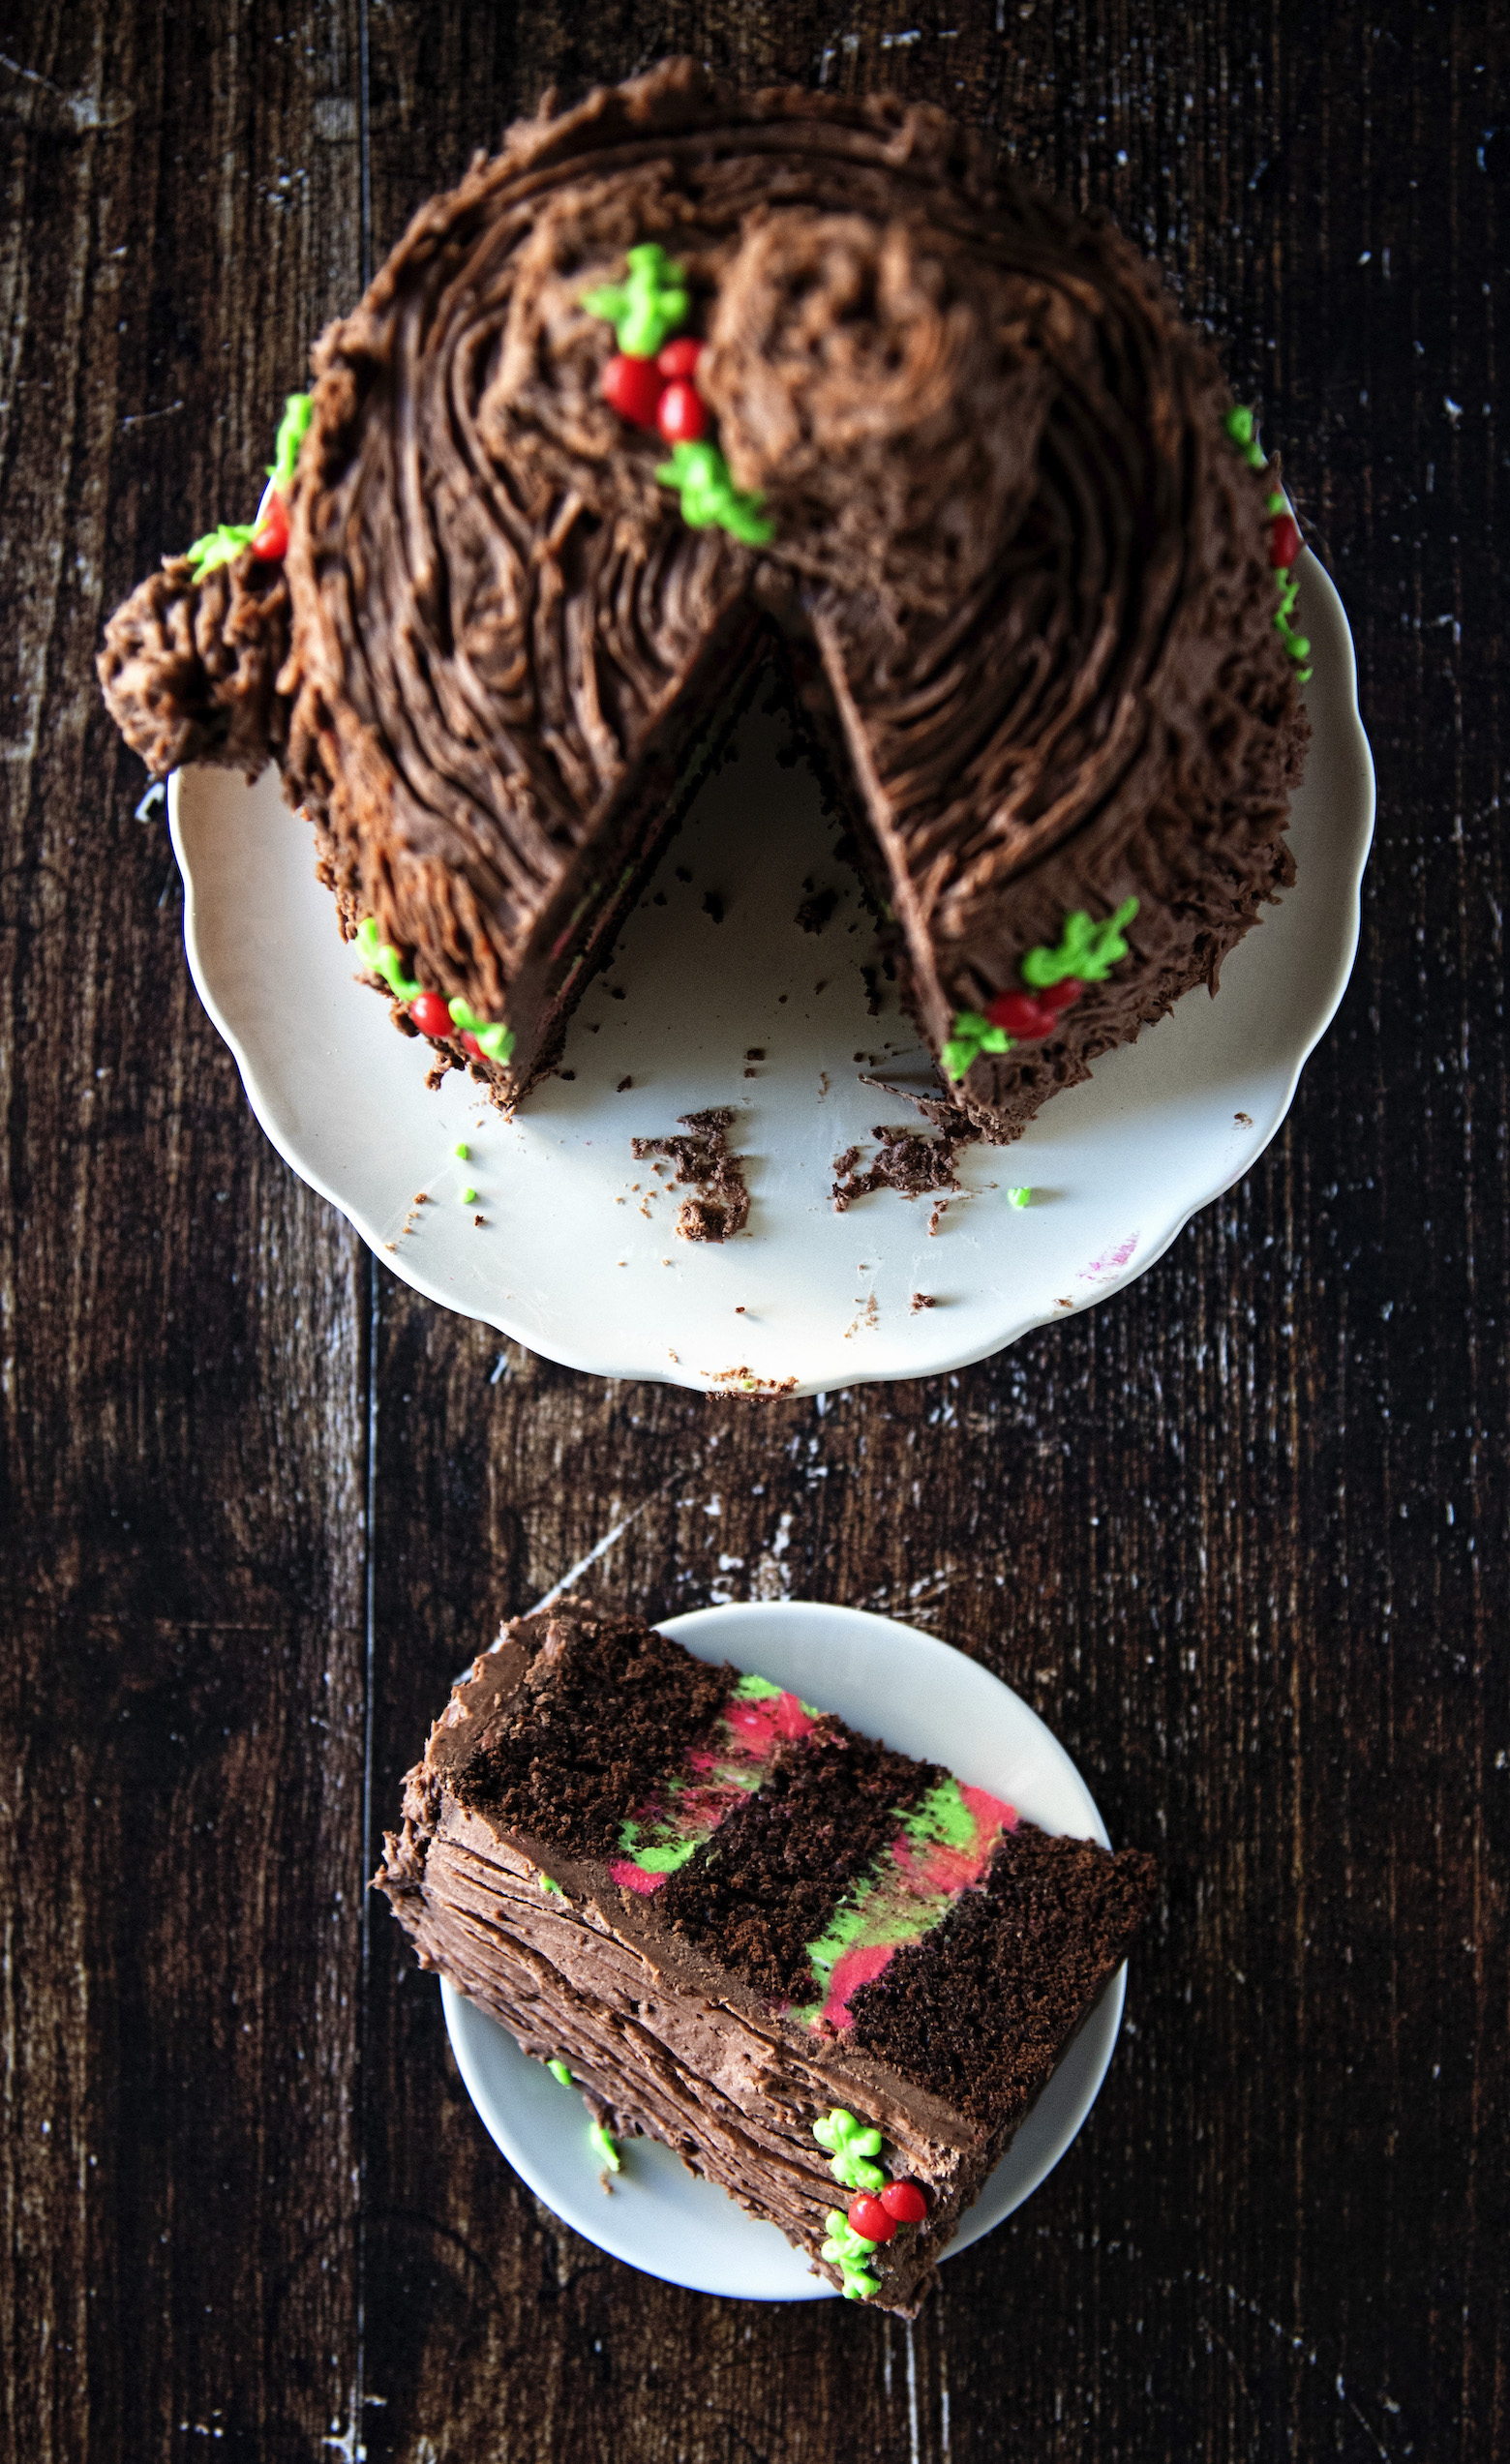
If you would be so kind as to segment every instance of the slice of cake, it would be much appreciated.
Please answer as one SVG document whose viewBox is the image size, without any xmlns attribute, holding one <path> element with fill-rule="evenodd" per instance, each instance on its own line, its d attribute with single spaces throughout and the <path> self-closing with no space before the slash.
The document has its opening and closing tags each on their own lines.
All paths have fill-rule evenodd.
<svg viewBox="0 0 1510 2464">
<path fill-rule="evenodd" d="M 998 1798 L 867 1737 L 758 1675 L 702 1662 L 641 1622 L 566 1604 L 509 1625 L 454 1694 L 406 1785 L 403 1819 L 377 1877 L 426 1966 L 439 1970 L 586 2097 L 596 2148 L 617 2168 L 619 2138 L 652 2135 L 780 2231 L 848 2296 L 912 2314 L 940 2254 L 1125 1954 L 1154 1899 L 1157 1870 L 1147 1854 L 1042 1833 Z"/>
<path fill-rule="evenodd" d="M 1209 345 L 1127 241 L 990 168 L 983 148 L 935 111 L 891 98 L 736 91 L 685 59 L 513 130 L 503 151 L 421 210 L 357 308 L 320 340 L 313 396 L 292 398 L 257 522 L 215 531 L 142 586 L 107 627 L 100 673 L 117 722 L 149 763 L 279 759 L 288 798 L 308 812 L 344 930 L 399 1023 L 513 1104 L 558 1058 L 569 1018 L 768 660 L 776 664 L 839 800 L 901 997 L 940 1063 L 943 1095 L 989 1138 L 1014 1137 L 1044 1099 L 1202 982 L 1293 873 L 1284 831 L 1309 732 L 1299 696 L 1307 646 L 1289 624 L 1300 534 Z"/>
</svg>

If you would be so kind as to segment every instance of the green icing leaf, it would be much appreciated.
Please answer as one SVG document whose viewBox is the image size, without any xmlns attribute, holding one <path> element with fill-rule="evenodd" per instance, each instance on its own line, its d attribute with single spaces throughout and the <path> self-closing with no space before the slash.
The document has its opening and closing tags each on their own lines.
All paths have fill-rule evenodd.
<svg viewBox="0 0 1510 2464">
<path fill-rule="evenodd" d="M 355 937 L 356 947 L 369 968 L 382 977 L 397 1000 L 406 1004 L 418 998 L 422 988 L 418 981 L 404 977 L 398 950 L 391 945 L 381 941 L 376 918 L 368 916 L 359 926 Z"/>
<path fill-rule="evenodd" d="M 670 258 L 658 243 L 640 244 L 626 252 L 627 277 L 622 285 L 599 286 L 584 294 L 581 305 L 591 315 L 613 323 L 619 350 L 630 357 L 652 358 L 686 317 L 690 303 L 681 264 Z"/>
<path fill-rule="evenodd" d="M 1267 466 L 1267 458 L 1257 441 L 1255 421 L 1252 409 L 1245 406 L 1235 406 L 1226 414 L 1224 425 L 1226 434 L 1252 466 L 1259 469 Z"/>
<path fill-rule="evenodd" d="M 515 1037 L 505 1024 L 486 1021 L 478 1016 L 464 1000 L 459 997 L 450 1001 L 448 1005 L 453 1021 L 465 1032 L 472 1033 L 486 1057 L 501 1062 L 507 1062 L 514 1048 Z"/>
<path fill-rule="evenodd" d="M 314 398 L 308 394 L 294 394 L 286 398 L 285 411 L 277 433 L 274 463 L 268 466 L 268 475 L 274 488 L 286 497 L 291 484 L 300 447 L 311 421 Z"/>
<path fill-rule="evenodd" d="M 821 2258 L 840 2269 L 845 2297 L 859 2300 L 871 2298 L 879 2289 L 879 2279 L 870 2271 L 867 2262 L 874 2255 L 875 2244 L 855 2233 L 843 2211 L 833 2209 L 827 2211 L 825 2220 L 829 2235 L 821 2246 Z"/>
<path fill-rule="evenodd" d="M 830 2152 L 830 2172 L 844 2187 L 876 2191 L 885 2186 L 886 2174 L 870 2160 L 880 2153 L 882 2142 L 880 2130 L 861 2124 L 853 2115 L 841 2108 L 835 2108 L 812 2125 L 812 2135 L 819 2145 Z"/>
<path fill-rule="evenodd" d="M 573 2076 L 564 2060 L 559 2058 L 554 2058 L 546 2065 L 549 2073 L 562 2085 L 569 2088 L 575 2085 Z"/>
<path fill-rule="evenodd" d="M 621 2157 L 618 2143 L 602 2122 L 595 2119 L 589 2128 L 589 2145 L 605 2166 L 616 2175 L 622 2170 Z"/>
<path fill-rule="evenodd" d="M 287 397 L 275 442 L 275 460 L 267 468 L 272 487 L 285 496 L 290 484 L 299 449 L 312 416 L 312 396 L 301 394 Z M 196 582 L 218 567 L 234 561 L 250 544 L 257 525 L 223 525 L 194 542 L 187 552 Z"/>
<path fill-rule="evenodd" d="M 542 1894 L 554 1894 L 565 1897 L 560 1885 L 542 1872 L 538 1876 L 538 1883 Z"/>
<path fill-rule="evenodd" d="M 954 1014 L 951 1036 L 943 1047 L 941 1058 L 947 1074 L 955 1084 L 963 1079 L 980 1053 L 1004 1054 L 1013 1048 L 1013 1040 L 1005 1030 L 975 1010 L 962 1009 Z"/>
<path fill-rule="evenodd" d="M 254 528 L 252 525 L 223 526 L 194 542 L 187 552 L 196 581 L 215 568 L 234 561 L 250 543 Z"/>
<path fill-rule="evenodd" d="M 1113 967 L 1129 954 L 1123 929 L 1138 913 L 1139 901 L 1134 895 L 1124 902 L 1111 916 L 1094 924 L 1086 911 L 1076 911 L 1067 916 L 1059 944 L 1053 950 L 1042 945 L 1028 950 L 1021 962 L 1021 976 L 1030 986 L 1041 990 L 1071 977 L 1094 983 L 1104 980 Z"/>
<path fill-rule="evenodd" d="M 774 524 L 761 514 L 762 496 L 736 489 L 725 459 L 717 446 L 705 439 L 675 444 L 670 462 L 656 466 L 655 477 L 662 485 L 680 490 L 681 518 L 692 527 L 720 526 L 746 545 L 765 545 L 774 534 Z"/>
</svg>

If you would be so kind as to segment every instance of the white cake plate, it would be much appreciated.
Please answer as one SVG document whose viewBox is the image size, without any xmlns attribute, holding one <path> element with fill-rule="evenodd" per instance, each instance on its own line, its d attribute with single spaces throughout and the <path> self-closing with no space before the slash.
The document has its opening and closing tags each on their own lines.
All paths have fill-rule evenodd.
<svg viewBox="0 0 1510 2464">
<path fill-rule="evenodd" d="M 1044 1829 L 1110 1844 L 1095 1803 L 1070 1757 L 1029 1706 L 999 1679 L 939 1638 L 870 1612 L 807 1602 L 736 1603 L 662 1621 L 660 1629 L 699 1658 L 759 1672 L 911 1756 L 944 1764 L 968 1784 L 988 1789 Z M 579 2097 L 523 2053 L 504 2028 L 442 1981 L 445 2021 L 463 2081 L 488 2131 L 508 2161 L 551 2209 L 601 2249 L 666 2281 L 708 2293 L 773 2300 L 838 2298 L 773 2226 L 752 2217 L 721 2189 L 692 2174 L 673 2151 L 648 2140 L 624 2144 L 621 2172 L 606 2193 Z M 1126 1989 L 1126 1968 L 1111 1981 L 944 2255 L 947 2261 L 992 2230 L 1038 2187 L 1076 2136 L 1099 2091 L 1116 2043 Z"/>
<path fill-rule="evenodd" d="M 272 770 L 253 789 L 226 772 L 192 768 L 170 782 L 169 823 L 186 884 L 186 943 L 196 988 L 237 1061 L 254 1111 L 281 1154 L 414 1289 L 570 1367 L 713 1391 L 807 1393 L 959 1367 L 1117 1291 L 1160 1257 L 1192 1215 L 1241 1177 L 1278 1131 L 1307 1057 L 1337 1009 L 1357 947 L 1359 884 L 1374 818 L 1372 759 L 1357 712 L 1351 638 L 1333 585 L 1311 555 L 1301 557 L 1299 621 L 1314 646 L 1310 766 L 1291 824 L 1298 883 L 1227 960 L 1215 1002 L 1197 993 L 1046 1108 L 1012 1147 L 967 1149 L 958 1165 L 965 1191 L 942 1212 L 884 1190 L 836 1215 L 830 1200 L 836 1157 L 883 1125 L 925 1126 L 906 1101 L 862 1083 L 862 1070 L 921 1086 L 937 1083 L 891 994 L 873 1016 L 861 969 L 875 953 L 857 887 L 805 766 L 783 766 L 780 722 L 752 716 L 732 761 L 705 791 L 621 939 L 619 959 L 584 995 L 561 1067 L 507 1124 L 459 1072 L 428 1091 L 429 1046 L 398 1037 L 339 937 L 330 897 L 315 881 L 310 827 L 286 809 Z M 673 1231 L 679 1202 L 632 1154 L 633 1137 L 674 1134 L 680 1115 L 731 1104 L 753 1203 L 747 1232 L 720 1247 L 685 1244 Z M 839 894 L 821 933 L 798 927 L 805 882 Z"/>
</svg>

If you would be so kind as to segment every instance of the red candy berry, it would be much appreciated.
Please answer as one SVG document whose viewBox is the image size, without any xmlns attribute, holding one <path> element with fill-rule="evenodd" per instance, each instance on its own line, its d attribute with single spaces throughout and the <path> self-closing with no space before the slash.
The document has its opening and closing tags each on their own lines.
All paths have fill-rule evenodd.
<svg viewBox="0 0 1510 2464">
<path fill-rule="evenodd" d="M 250 543 L 252 554 L 262 561 L 282 561 L 287 552 L 289 533 L 287 508 L 279 493 L 271 488 L 265 493 Z"/>
<path fill-rule="evenodd" d="M 709 423 L 708 408 L 692 383 L 685 379 L 677 379 L 667 385 L 660 399 L 656 423 L 662 436 L 669 444 L 695 442 L 705 436 Z"/>
<path fill-rule="evenodd" d="M 893 2237 L 897 2222 L 877 2197 L 861 2192 L 853 2199 L 847 2210 L 847 2220 L 857 2236 L 875 2243 L 884 2243 Z"/>
<path fill-rule="evenodd" d="M 988 1007 L 985 1014 L 992 1024 L 1001 1027 L 1015 1039 L 1038 1039 L 1052 1033 L 1057 1022 L 1057 1012 L 1032 993 L 1024 991 L 1007 991 L 995 997 Z"/>
<path fill-rule="evenodd" d="M 1288 570 L 1297 559 L 1302 545 L 1297 524 L 1289 514 L 1283 514 L 1276 517 L 1272 525 L 1270 554 L 1271 568 Z"/>
<path fill-rule="evenodd" d="M 1041 1007 L 1060 1012 L 1073 1005 L 1084 989 L 1084 980 L 1067 977 L 1055 985 L 1040 989 L 1037 996 Z"/>
<path fill-rule="evenodd" d="M 667 344 L 658 355 L 655 363 L 662 376 L 668 380 L 693 378 L 704 346 L 691 337 L 683 337 Z"/>
<path fill-rule="evenodd" d="M 601 389 L 605 399 L 623 417 L 642 427 L 652 429 L 657 425 L 657 411 L 666 384 L 653 359 L 634 357 L 620 353 L 610 359 L 603 372 Z"/>
<path fill-rule="evenodd" d="M 431 991 L 424 991 L 408 1004 L 408 1014 L 411 1021 L 425 1036 L 438 1038 L 452 1037 L 454 1029 L 448 1007 L 440 995 Z"/>
<path fill-rule="evenodd" d="M 926 2215 L 926 2201 L 919 2185 L 909 2180 L 890 2181 L 880 2194 L 880 2203 L 890 2216 L 898 2224 L 917 2224 Z"/>
<path fill-rule="evenodd" d="M 469 1032 L 463 1032 L 459 1038 L 464 1049 L 473 1058 L 482 1062 L 486 1057 L 475 1036 Z"/>
</svg>

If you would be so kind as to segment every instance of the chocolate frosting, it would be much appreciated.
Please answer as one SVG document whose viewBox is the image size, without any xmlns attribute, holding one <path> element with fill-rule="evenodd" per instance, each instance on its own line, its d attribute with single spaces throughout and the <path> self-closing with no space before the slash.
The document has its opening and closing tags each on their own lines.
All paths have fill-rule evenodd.
<svg viewBox="0 0 1510 2464">
<path fill-rule="evenodd" d="M 903 994 L 937 1049 L 957 1007 L 982 1007 L 1072 909 L 1140 900 L 1128 962 L 1071 1013 L 1053 1042 L 977 1062 L 959 1099 L 989 1135 L 1012 1135 L 1044 1097 L 1204 978 L 1290 872 L 1283 833 L 1307 729 L 1275 624 L 1262 484 L 1223 433 L 1229 400 L 1213 353 L 1112 227 L 986 175 L 979 152 L 937 112 L 880 97 L 858 103 L 788 90 L 740 95 L 682 60 L 512 132 L 502 155 L 423 208 L 354 315 L 328 329 L 292 505 L 287 790 L 312 811 L 346 913 L 371 913 L 432 986 L 515 1027 L 514 1093 L 547 1051 L 571 921 L 621 861 L 758 612 L 785 630 L 845 762 L 871 869 L 891 911 Z M 601 399 L 613 330 L 581 304 L 587 289 L 620 278 L 627 248 L 655 239 L 684 265 L 704 389 L 736 482 L 764 493 L 775 536 L 759 552 L 687 524 L 654 472 L 666 450 Z M 169 679 L 155 681 L 155 748 L 168 743 Z M 260 703 L 271 740 L 285 705 Z"/>
<path fill-rule="evenodd" d="M 186 763 L 208 763 L 243 770 L 250 782 L 286 740 L 287 705 L 277 692 L 277 679 L 289 647 L 290 605 L 285 570 L 244 554 L 197 579 L 187 556 L 167 557 L 109 619 L 97 666 L 106 699 L 127 741 L 158 779 Z"/>
</svg>

